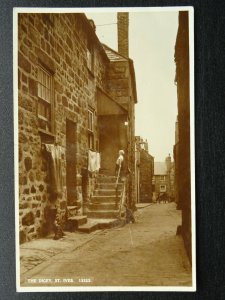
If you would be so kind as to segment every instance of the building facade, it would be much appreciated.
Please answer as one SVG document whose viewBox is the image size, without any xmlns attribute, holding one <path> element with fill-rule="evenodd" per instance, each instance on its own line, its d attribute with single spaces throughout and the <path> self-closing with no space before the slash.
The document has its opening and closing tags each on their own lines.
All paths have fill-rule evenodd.
<svg viewBox="0 0 225 300">
<path fill-rule="evenodd" d="M 182 11 L 184 12 L 179 12 L 179 24 L 175 48 L 176 76 L 178 107 L 178 141 L 175 146 L 174 154 L 176 167 L 176 180 L 177 192 L 176 190 L 178 208 L 182 209 L 182 221 L 181 232 L 183 236 L 185 245 L 189 257 L 191 260 L 191 250 L 192 246 L 191 237 L 192 236 L 191 229 L 191 188 L 190 165 L 190 102 L 189 79 L 189 23 L 188 12 Z"/>
<path fill-rule="evenodd" d="M 148 144 L 147 140 L 143 140 L 140 136 L 136 136 L 135 139 L 136 143 L 136 160 L 135 158 L 136 164 L 136 194 L 137 202 L 140 203 L 148 203 L 152 202 L 152 197 L 153 193 L 152 188 L 152 181 L 154 173 L 154 157 L 149 154 L 148 149 Z"/>
<path fill-rule="evenodd" d="M 178 162 L 179 154 L 178 156 L 179 150 L 179 133 L 178 120 L 178 116 L 175 125 L 175 143 L 173 149 L 174 167 L 174 193 L 175 201 L 177 205 L 177 209 L 179 209 L 179 203 L 178 198 L 179 192 L 178 194 L 179 189 L 178 178 L 179 178 L 178 174 L 179 168 L 178 169 L 179 164 Z"/>
<path fill-rule="evenodd" d="M 171 157 L 170 154 L 167 158 L 166 156 L 165 162 L 155 162 L 154 165 L 154 174 L 152 183 L 153 187 L 153 195 L 154 201 L 159 201 L 161 196 L 166 196 L 164 200 L 173 201 L 174 199 L 174 162 L 171 161 Z"/>
<path fill-rule="evenodd" d="M 134 154 L 132 147 L 134 125 L 134 111 L 133 107 L 136 100 L 135 77 L 131 60 L 127 57 L 125 61 L 127 68 L 125 86 L 127 101 L 126 105 L 122 105 L 110 87 L 110 80 L 114 80 L 112 73 L 112 68 L 117 68 L 111 60 L 109 54 L 97 38 L 93 21 L 88 20 L 83 13 L 69 14 L 18 14 L 18 59 L 19 153 L 19 198 L 20 241 L 23 242 L 46 234 L 51 230 L 52 222 L 56 217 L 62 224 L 66 222 L 68 207 L 76 207 L 76 214 L 83 215 L 85 208 L 85 204 L 89 199 L 94 188 L 95 179 L 99 171 L 106 169 L 111 173 L 113 169 L 111 162 L 107 161 L 108 157 L 115 158 L 121 148 L 126 150 L 127 163 L 131 171 L 131 175 L 135 173 L 132 158 Z M 102 164 L 95 168 L 90 164 L 90 155 L 101 155 Z M 108 135 L 111 134 L 111 150 L 110 155 L 108 151 Z M 128 184 L 132 192 L 132 177 Z M 119 61 L 118 70 L 122 68 Z M 120 30 L 123 31 L 123 23 Z"/>
</svg>

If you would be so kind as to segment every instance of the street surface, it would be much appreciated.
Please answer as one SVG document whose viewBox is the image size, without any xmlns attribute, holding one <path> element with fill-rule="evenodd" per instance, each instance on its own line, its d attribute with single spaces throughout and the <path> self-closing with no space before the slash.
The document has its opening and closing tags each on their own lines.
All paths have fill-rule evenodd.
<svg viewBox="0 0 225 300">
<path fill-rule="evenodd" d="M 28 243 L 21 245 L 21 286 L 191 286 L 191 267 L 185 252 L 183 242 L 181 237 L 176 235 L 177 225 L 181 224 L 181 218 L 180 211 L 176 211 L 174 203 L 164 203 L 160 204 L 153 204 L 146 207 L 138 209 L 136 213 L 136 223 L 117 228 L 102 230 L 91 234 L 69 233 L 62 241 L 56 241 L 45 239 Z M 41 260 L 37 263 L 35 260 L 35 250 Z M 27 254 L 33 252 L 33 258 Z M 34 248 L 39 244 L 38 249 Z"/>
</svg>

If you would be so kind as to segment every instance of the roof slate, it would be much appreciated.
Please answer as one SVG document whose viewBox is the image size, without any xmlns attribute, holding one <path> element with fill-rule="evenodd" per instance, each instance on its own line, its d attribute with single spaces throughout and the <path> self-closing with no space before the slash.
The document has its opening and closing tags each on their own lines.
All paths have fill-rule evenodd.
<svg viewBox="0 0 225 300">
<path fill-rule="evenodd" d="M 112 61 L 127 61 L 130 59 L 126 58 L 114 50 L 112 49 L 108 46 L 104 44 L 102 44 L 103 47 L 109 60 Z"/>
</svg>

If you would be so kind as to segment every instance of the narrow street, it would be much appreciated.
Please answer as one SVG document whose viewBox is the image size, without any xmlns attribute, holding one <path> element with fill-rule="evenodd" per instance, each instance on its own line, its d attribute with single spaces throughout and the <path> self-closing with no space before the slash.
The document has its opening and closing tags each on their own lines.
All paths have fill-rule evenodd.
<svg viewBox="0 0 225 300">
<path fill-rule="evenodd" d="M 89 236 L 88 234 L 82 234 L 85 240 L 80 246 L 71 251 L 65 250 L 47 259 L 38 265 L 25 272 L 21 275 L 21 286 L 63 286 L 67 285 L 74 286 L 181 286 L 191 286 L 191 268 L 184 249 L 182 238 L 176 235 L 176 231 L 177 225 L 181 223 L 180 211 L 176 211 L 174 203 L 163 203 L 161 204 L 152 204 L 143 208 L 139 208 L 136 214 L 136 223 L 117 228 L 103 230 Z M 62 241 L 54 241 L 54 243 L 59 243 Z M 20 253 L 23 254 L 23 248 Z"/>
</svg>

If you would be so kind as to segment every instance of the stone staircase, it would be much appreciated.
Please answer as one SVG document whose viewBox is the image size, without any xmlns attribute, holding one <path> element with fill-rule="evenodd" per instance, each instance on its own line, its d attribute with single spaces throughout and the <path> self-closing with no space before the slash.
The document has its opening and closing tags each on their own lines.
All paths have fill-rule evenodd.
<svg viewBox="0 0 225 300">
<path fill-rule="evenodd" d="M 88 218 L 106 218 L 110 219 L 117 218 L 119 214 L 119 203 L 121 195 L 122 189 L 122 185 L 120 182 L 117 186 L 117 190 L 116 187 L 116 177 L 114 176 L 99 176 L 97 180 L 97 185 L 92 197 L 91 196 L 91 201 L 88 207 L 88 212 L 87 214 Z"/>
<path fill-rule="evenodd" d="M 119 215 L 119 204 L 121 197 L 123 187 L 123 183 L 118 183 L 117 188 L 116 187 L 116 176 L 110 176 L 98 175 L 96 187 L 87 208 L 87 216 L 80 216 L 72 215 L 68 217 L 68 228 L 73 231 L 76 230 L 83 232 L 89 233 L 93 231 L 98 229 L 111 228 L 119 224 L 120 224 Z M 72 212 L 76 208 L 71 208 Z"/>
</svg>

